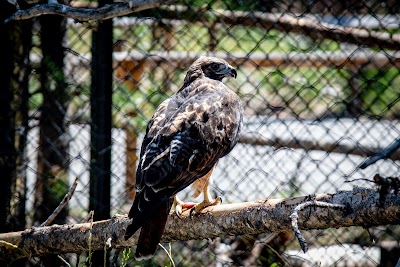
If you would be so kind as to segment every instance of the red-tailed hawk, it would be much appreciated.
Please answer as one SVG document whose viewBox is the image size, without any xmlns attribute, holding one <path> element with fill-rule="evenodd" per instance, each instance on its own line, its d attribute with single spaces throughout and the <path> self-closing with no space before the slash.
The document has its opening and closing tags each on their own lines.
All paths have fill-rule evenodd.
<svg viewBox="0 0 400 267">
<path fill-rule="evenodd" d="M 141 230 L 135 255 L 137 259 L 149 258 L 153 255 L 164 231 L 168 215 L 174 200 L 175 195 L 180 191 L 193 183 L 198 195 L 204 192 L 204 201 L 198 204 L 193 208 L 197 212 L 208 206 L 220 204 L 220 197 L 216 200 L 211 200 L 208 193 L 208 180 L 215 165 L 219 159 L 229 153 L 238 141 L 242 122 L 243 110 L 239 97 L 221 82 L 224 77 L 236 77 L 237 71 L 224 60 L 212 57 L 201 57 L 191 65 L 186 75 L 182 89 L 159 105 L 147 126 L 146 133 L 142 144 L 136 179 L 136 196 L 128 216 L 133 219 L 125 234 L 125 239 L 129 238 L 140 228 Z"/>
</svg>

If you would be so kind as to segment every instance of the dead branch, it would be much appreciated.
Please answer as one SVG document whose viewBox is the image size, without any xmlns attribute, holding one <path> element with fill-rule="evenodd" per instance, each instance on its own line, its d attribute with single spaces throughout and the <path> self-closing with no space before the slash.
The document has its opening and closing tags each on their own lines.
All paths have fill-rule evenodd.
<svg viewBox="0 0 400 267">
<path fill-rule="evenodd" d="M 369 148 L 357 146 L 346 145 L 338 143 L 321 143 L 313 141 L 302 140 L 294 139 L 286 140 L 278 137 L 272 138 L 267 138 L 262 136 L 258 134 L 244 134 L 239 138 L 239 143 L 254 145 L 258 145 L 271 146 L 277 148 L 290 148 L 294 149 L 315 150 L 325 151 L 329 152 L 349 154 L 363 156 L 371 156 L 380 151 L 375 148 Z M 393 160 L 400 160 L 400 153 L 391 153 L 386 156 Z"/>
<path fill-rule="evenodd" d="M 57 207 L 53 212 L 47 219 L 47 220 L 40 225 L 40 227 L 47 226 L 51 224 L 51 223 L 57 216 L 60 212 L 65 206 L 71 198 L 74 193 L 77 186 L 78 181 L 78 177 L 76 177 L 72 186 L 69 190 L 67 194 L 65 195 L 63 199 Z"/>
<path fill-rule="evenodd" d="M 58 15 L 71 18 L 77 21 L 100 21 L 113 18 L 118 16 L 122 16 L 147 9 L 158 7 L 162 5 L 173 3 L 173 0 L 152 0 L 148 1 L 134 0 L 130 0 L 129 2 L 117 3 L 105 5 L 97 8 L 78 8 L 56 3 L 39 4 L 25 10 L 18 10 L 10 17 L 3 22 L 7 23 L 13 20 L 24 20 L 43 15 Z"/>
<path fill-rule="evenodd" d="M 205 209 L 203 213 L 197 214 L 192 220 L 188 216 L 179 220 L 175 214 L 171 214 L 167 224 L 167 228 L 161 242 L 165 242 L 212 238 L 231 235 L 256 234 L 292 230 L 290 215 L 297 206 L 312 199 L 338 205 L 345 205 L 350 208 L 346 212 L 338 210 L 316 207 L 307 208 L 299 212 L 298 227 L 303 230 L 312 229 L 320 229 L 356 226 L 368 227 L 377 225 L 400 224 L 400 196 L 391 192 L 387 195 L 382 206 L 378 205 L 379 199 L 379 193 L 375 190 L 356 187 L 351 191 L 343 191 L 333 194 L 321 194 L 305 197 L 282 199 L 270 199 L 263 201 L 250 202 L 221 205 Z M 137 241 L 137 234 L 126 242 L 123 237 L 130 220 L 125 216 L 116 216 L 109 220 L 94 222 L 92 226 L 88 223 L 69 225 L 55 225 L 46 227 L 34 228 L 19 232 L 0 234 L 0 260 L 13 259 L 20 257 L 39 256 L 47 254 L 78 253 L 89 250 L 89 236 L 92 250 L 102 250 L 111 237 L 111 248 L 118 248 L 135 245 Z"/>
</svg>

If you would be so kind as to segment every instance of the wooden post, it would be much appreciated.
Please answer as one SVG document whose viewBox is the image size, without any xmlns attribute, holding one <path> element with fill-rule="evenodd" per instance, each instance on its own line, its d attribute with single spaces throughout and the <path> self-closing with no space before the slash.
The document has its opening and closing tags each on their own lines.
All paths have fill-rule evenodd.
<svg viewBox="0 0 400 267">
<path fill-rule="evenodd" d="M 135 197 L 136 172 L 137 162 L 138 159 L 137 154 L 137 134 L 135 130 L 128 126 L 127 125 L 124 129 L 126 136 L 126 186 L 128 193 L 128 198 L 132 201 Z"/>
</svg>

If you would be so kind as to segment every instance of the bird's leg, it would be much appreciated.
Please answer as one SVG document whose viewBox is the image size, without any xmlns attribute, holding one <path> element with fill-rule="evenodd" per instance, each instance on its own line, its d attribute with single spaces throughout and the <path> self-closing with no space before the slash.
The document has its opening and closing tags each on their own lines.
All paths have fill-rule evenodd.
<svg viewBox="0 0 400 267">
<path fill-rule="evenodd" d="M 180 218 L 182 218 L 182 213 L 186 210 L 191 209 L 197 204 L 190 202 L 186 203 L 179 199 L 177 195 L 175 195 L 174 198 L 175 211 L 176 215 Z"/>
<path fill-rule="evenodd" d="M 203 201 L 197 204 L 193 207 L 191 208 L 190 213 L 191 218 L 193 214 L 194 213 L 198 213 L 203 209 L 210 206 L 214 206 L 218 205 L 222 203 L 222 198 L 218 196 L 216 199 L 212 199 L 210 196 L 209 188 L 208 183 L 203 189 L 203 193 L 204 197 Z"/>
</svg>

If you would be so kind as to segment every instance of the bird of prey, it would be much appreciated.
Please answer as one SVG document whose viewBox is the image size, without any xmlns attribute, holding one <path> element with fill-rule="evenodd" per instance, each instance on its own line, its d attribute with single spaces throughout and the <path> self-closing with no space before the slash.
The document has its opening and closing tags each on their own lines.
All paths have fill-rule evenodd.
<svg viewBox="0 0 400 267">
<path fill-rule="evenodd" d="M 127 228 L 125 235 L 125 240 L 129 239 L 137 230 L 141 229 L 135 256 L 137 260 L 150 258 L 154 253 L 165 229 L 166 222 L 176 194 L 183 189 L 192 184 L 196 190 L 196 195 L 204 192 L 204 200 L 193 207 L 194 212 L 198 212 L 205 207 L 220 204 L 220 198 L 213 200 L 209 197 L 208 184 L 211 173 L 218 160 L 229 153 L 238 141 L 242 123 L 243 111 L 240 98 L 221 82 L 224 77 L 237 77 L 237 71 L 224 60 L 213 57 L 201 57 L 190 66 L 180 90 L 168 99 L 161 103 L 148 123 L 145 136 L 141 147 L 140 158 L 137 169 L 136 186 L 137 194 L 128 216 L 134 220 Z M 178 206 L 183 204 L 179 201 Z M 176 210 L 179 212 L 182 208 Z"/>
</svg>

